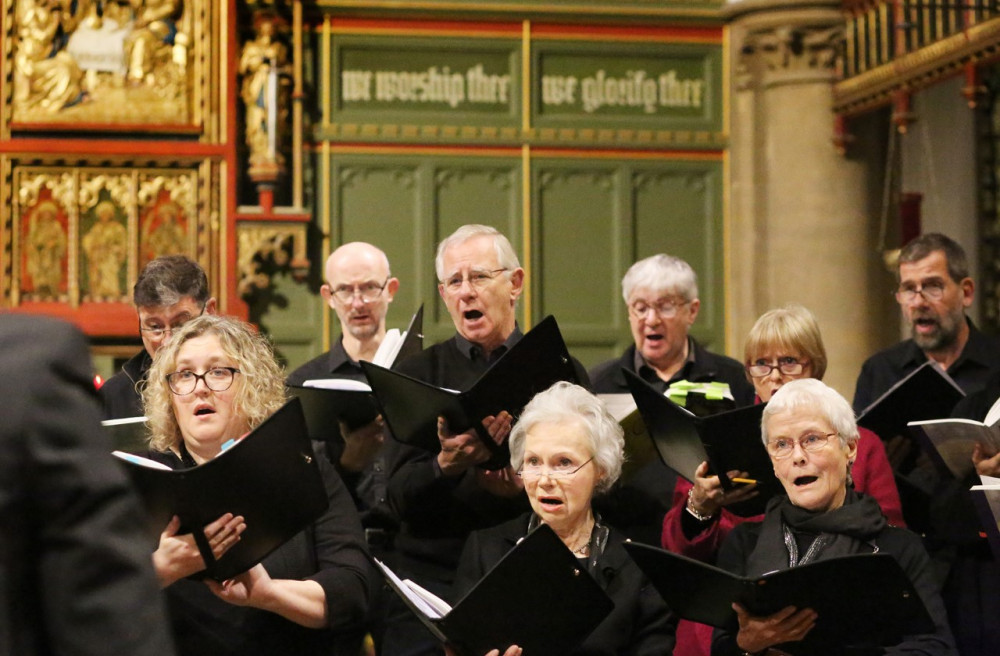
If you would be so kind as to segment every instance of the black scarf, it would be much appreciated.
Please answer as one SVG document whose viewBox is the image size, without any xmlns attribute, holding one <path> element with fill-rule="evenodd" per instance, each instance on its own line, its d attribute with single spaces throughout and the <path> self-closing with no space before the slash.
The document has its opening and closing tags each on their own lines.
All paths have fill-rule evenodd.
<svg viewBox="0 0 1000 656">
<path fill-rule="evenodd" d="M 883 530 L 887 523 L 877 502 L 871 497 L 858 494 L 849 487 L 842 507 L 826 512 L 814 512 L 796 506 L 784 495 L 772 498 L 767 506 L 758 541 L 747 561 L 747 576 L 757 576 L 816 560 L 867 552 L 878 551 L 872 540 Z M 795 537 L 797 533 L 813 534 L 817 536 L 805 554 L 799 555 Z"/>
</svg>

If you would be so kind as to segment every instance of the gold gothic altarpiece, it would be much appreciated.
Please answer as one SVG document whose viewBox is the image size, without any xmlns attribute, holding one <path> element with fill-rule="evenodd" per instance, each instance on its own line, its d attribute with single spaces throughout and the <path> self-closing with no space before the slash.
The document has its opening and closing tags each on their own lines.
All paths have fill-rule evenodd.
<svg viewBox="0 0 1000 656">
<path fill-rule="evenodd" d="M 267 284 L 257 263 L 275 259 L 275 243 L 300 270 L 304 267 L 306 211 L 287 212 L 276 222 L 273 191 L 278 182 L 299 189 L 293 196 L 301 204 L 301 155 L 292 153 L 292 107 L 292 79 L 301 88 L 301 61 L 292 57 L 293 24 L 301 26 L 301 8 L 297 2 L 245 2 L 206 0 L 2 0 L 3 44 L 0 53 L 0 285 L 0 308 L 45 312 L 72 319 L 94 336 L 134 335 L 130 295 L 137 274 L 148 260 L 164 253 L 185 253 L 203 263 L 224 311 L 246 315 L 241 295 Z M 291 168 L 299 171 L 293 185 L 287 184 Z"/>
</svg>

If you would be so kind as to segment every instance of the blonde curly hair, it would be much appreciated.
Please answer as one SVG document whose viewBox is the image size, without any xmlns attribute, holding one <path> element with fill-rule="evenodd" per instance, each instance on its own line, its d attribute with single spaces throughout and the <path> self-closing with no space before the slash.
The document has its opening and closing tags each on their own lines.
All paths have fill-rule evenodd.
<svg viewBox="0 0 1000 656">
<path fill-rule="evenodd" d="M 258 426 L 285 402 L 284 372 L 276 359 L 270 342 L 249 324 L 234 318 L 212 315 L 203 315 L 184 324 L 156 354 L 142 390 L 142 398 L 150 434 L 150 449 L 165 452 L 179 448 L 182 438 L 174 412 L 173 397 L 166 380 L 166 375 L 175 371 L 178 353 L 185 342 L 204 335 L 214 335 L 218 338 L 223 351 L 240 372 L 235 379 L 234 412 L 245 420 L 251 430 Z"/>
</svg>

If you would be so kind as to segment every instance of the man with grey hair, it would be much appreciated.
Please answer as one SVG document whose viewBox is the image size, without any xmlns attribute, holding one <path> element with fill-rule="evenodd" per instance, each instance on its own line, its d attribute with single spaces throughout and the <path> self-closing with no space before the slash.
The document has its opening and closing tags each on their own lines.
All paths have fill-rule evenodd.
<svg viewBox="0 0 1000 656">
<path fill-rule="evenodd" d="M 982 421 L 996 397 L 985 390 L 1000 376 L 1000 339 L 980 332 L 965 313 L 974 301 L 975 285 L 970 273 L 964 248 L 942 233 L 928 233 L 911 240 L 901 250 L 897 271 L 898 285 L 895 296 L 912 337 L 871 356 L 863 365 L 857 381 L 853 403 L 854 410 L 859 413 L 899 381 L 929 360 L 950 376 L 971 398 L 958 403 L 954 414 Z M 961 656 L 975 656 L 1000 653 L 1000 635 L 991 619 L 1000 611 L 996 589 L 1000 586 L 1000 566 L 988 549 L 968 489 L 979 481 L 975 474 L 962 481 L 942 476 L 907 437 L 880 435 L 889 441 L 888 450 L 896 475 L 907 526 L 925 535 L 925 542 L 939 571 L 948 575 L 942 592 Z M 980 450 L 977 464 L 982 470 L 986 454 Z"/>
<path fill-rule="evenodd" d="M 622 278 L 622 289 L 634 343 L 621 356 L 593 367 L 589 372 L 595 394 L 629 394 L 623 368 L 634 372 L 660 392 L 665 392 L 671 384 L 680 381 L 728 383 L 737 406 L 750 405 L 754 398 L 754 390 L 747 378 L 742 365 L 734 359 L 708 351 L 688 334 L 700 310 L 696 274 L 688 263 L 674 256 L 658 254 L 635 262 Z M 623 530 L 634 539 L 659 546 L 662 522 L 671 504 L 677 475 L 656 459 L 621 481 L 609 494 L 597 500 L 595 505 L 609 523 Z M 689 476 L 695 472 L 682 473 Z"/>
<path fill-rule="evenodd" d="M 992 377 L 1000 373 L 1000 341 L 979 331 L 964 312 L 974 303 L 975 285 L 969 271 L 965 251 L 958 243 L 941 233 L 929 233 L 913 239 L 901 250 L 897 271 L 898 286 L 895 296 L 913 337 L 872 355 L 863 365 L 856 384 L 853 406 L 857 413 L 863 410 L 896 383 L 928 360 L 933 361 L 944 371 L 968 394 L 983 388 Z"/>
<path fill-rule="evenodd" d="M 152 259 L 141 271 L 133 289 L 133 301 L 138 315 L 139 329 L 144 349 L 126 362 L 120 371 L 106 381 L 99 390 L 103 405 L 105 419 L 141 416 L 143 412 L 138 386 L 144 383 L 154 354 L 170 337 L 172 333 L 189 320 L 205 313 L 216 314 L 216 299 L 210 296 L 207 276 L 200 265 L 184 255 L 168 255 Z"/>
<path fill-rule="evenodd" d="M 715 354 L 705 349 L 688 334 L 697 317 L 700 307 L 695 271 L 683 260 L 666 254 L 657 254 L 634 263 L 622 278 L 622 290 L 627 309 L 634 344 L 620 357 L 595 366 L 589 371 L 595 393 L 629 393 L 622 369 L 633 371 L 660 391 L 665 391 L 671 383 L 682 380 L 697 382 L 718 381 L 728 383 L 737 405 L 748 405 L 753 402 L 754 392 L 740 363 L 732 358 Z"/>
<path fill-rule="evenodd" d="M 473 430 L 455 433 L 439 418 L 438 433 L 441 449 L 434 454 L 389 440 L 386 445 L 390 463 L 389 500 L 402 522 L 396 544 L 399 559 L 396 572 L 447 598 L 465 538 L 473 530 L 491 526 L 521 514 L 527 507 L 519 479 L 510 467 L 491 473 L 477 466 L 487 461 L 491 453 Z M 399 364 L 397 371 L 440 387 L 462 390 L 468 388 L 523 336 L 516 322 L 516 304 L 524 289 L 525 274 L 508 239 L 491 226 L 473 224 L 462 226 L 439 244 L 435 261 L 438 289 L 456 329 L 456 335 Z M 400 603 L 386 632 L 383 654 L 441 653 L 439 644 Z M 503 412 L 487 428 L 499 443 L 509 434 L 512 418 Z M 586 371 L 574 361 L 580 381 L 586 383 Z"/>
</svg>

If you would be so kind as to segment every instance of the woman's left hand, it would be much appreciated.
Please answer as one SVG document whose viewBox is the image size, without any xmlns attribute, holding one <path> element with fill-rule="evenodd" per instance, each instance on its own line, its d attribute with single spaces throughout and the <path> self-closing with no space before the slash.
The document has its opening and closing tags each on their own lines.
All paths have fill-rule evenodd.
<svg viewBox="0 0 1000 656">
<path fill-rule="evenodd" d="M 207 578 L 206 583 L 216 596 L 228 603 L 238 606 L 251 606 L 260 607 L 259 601 L 264 595 L 264 590 L 272 581 L 262 564 L 258 564 L 245 572 L 220 584 L 213 580 Z"/>
<path fill-rule="evenodd" d="M 750 615 L 742 605 L 733 602 L 732 608 L 736 612 L 740 627 L 736 639 L 737 645 L 741 650 L 752 653 L 760 652 L 778 644 L 801 641 L 815 625 L 817 614 L 810 608 L 799 610 L 792 606 L 787 607 L 769 616 L 763 617 Z"/>
</svg>

